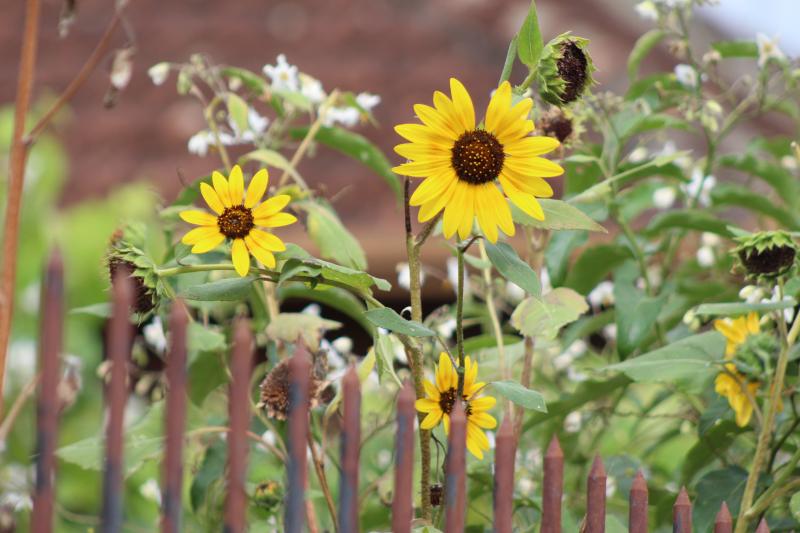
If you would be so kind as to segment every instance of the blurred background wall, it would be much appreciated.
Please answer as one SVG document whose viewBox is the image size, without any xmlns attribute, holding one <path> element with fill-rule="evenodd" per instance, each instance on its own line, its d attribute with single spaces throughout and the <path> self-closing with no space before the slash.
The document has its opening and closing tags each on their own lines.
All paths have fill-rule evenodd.
<svg viewBox="0 0 800 533">
<path fill-rule="evenodd" d="M 206 174 L 219 163 L 215 156 L 201 157 L 187 153 L 186 140 L 204 125 L 198 102 L 175 94 L 173 77 L 165 86 L 153 86 L 146 70 L 159 61 L 186 61 L 191 53 L 205 53 L 215 62 L 240 65 L 258 71 L 282 52 L 303 71 L 318 77 L 327 88 L 379 93 L 383 101 L 374 111 L 379 124 L 361 126 L 358 130 L 383 148 L 392 161 L 398 161 L 391 148 L 397 141 L 392 125 L 411 120 L 413 103 L 430 101 L 433 90 L 446 88 L 449 75 L 459 77 L 473 93 L 477 108 L 483 108 L 498 77 L 509 40 L 517 30 L 527 10 L 527 0 L 295 0 L 184 1 L 129 0 L 129 22 L 136 39 L 133 80 L 111 109 L 102 104 L 109 85 L 110 58 L 92 76 L 56 129 L 70 152 L 69 180 L 62 199 L 63 204 L 106 195 L 121 183 L 146 179 L 169 202 L 181 187 L 178 172 L 190 178 Z M 323 148 L 299 167 L 308 181 L 334 197 L 347 226 L 364 242 L 374 273 L 391 277 L 396 263 L 402 260 L 402 216 L 384 183 L 364 167 Z M 636 14 L 633 0 L 539 0 L 539 13 L 546 40 L 568 29 L 590 39 L 601 90 L 621 90 L 626 85 L 625 62 L 635 40 L 651 24 Z M 60 38 L 57 24 L 62 1 L 44 0 L 36 91 L 39 97 L 56 94 L 68 83 L 96 44 L 113 12 L 110 0 L 76 0 L 77 18 L 67 37 Z M 724 34 L 752 38 L 756 31 L 781 35 L 787 53 L 800 49 L 800 36 L 792 26 L 800 17 L 800 3 L 795 0 L 723 0 L 722 6 L 703 8 L 693 31 L 698 39 L 709 41 Z M 13 102 L 24 7 L 24 1 L 5 1 L 0 21 L 0 102 Z M 644 73 L 660 68 L 670 70 L 677 61 L 660 49 L 643 68 Z M 120 46 L 126 41 L 122 31 L 116 38 Z"/>
</svg>

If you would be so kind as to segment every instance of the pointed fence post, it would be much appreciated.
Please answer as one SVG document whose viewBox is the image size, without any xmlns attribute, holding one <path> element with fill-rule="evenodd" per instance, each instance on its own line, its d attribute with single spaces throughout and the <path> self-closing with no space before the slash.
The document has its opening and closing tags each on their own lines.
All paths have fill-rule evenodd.
<svg viewBox="0 0 800 533">
<path fill-rule="evenodd" d="M 187 341 L 186 336 L 188 321 L 187 310 L 181 300 L 175 300 L 172 305 L 169 329 L 169 348 L 166 372 L 168 389 L 166 394 L 165 451 L 163 480 L 162 533 L 179 533 L 181 529 L 182 489 L 183 473 L 182 456 L 184 437 L 187 400 L 186 393 L 186 374 Z"/>
<path fill-rule="evenodd" d="M 502 422 L 496 435 L 495 464 L 493 499 L 494 507 L 494 533 L 512 533 L 512 525 L 514 484 L 514 471 L 516 448 L 512 421 L 508 413 Z"/>
<path fill-rule="evenodd" d="M 542 515 L 541 533 L 561 533 L 561 526 L 564 465 L 564 456 L 557 437 L 553 435 L 544 457 L 543 476 Z"/>
<path fill-rule="evenodd" d="M 360 530 L 358 522 L 359 454 L 361 441 L 360 430 L 360 408 L 361 404 L 360 383 L 355 367 L 351 366 L 342 380 L 343 398 L 343 425 L 341 437 L 341 461 L 342 475 L 340 479 L 339 502 L 339 516 L 340 526 L 339 531 L 356 533 Z"/>
<path fill-rule="evenodd" d="M 306 451 L 309 429 L 309 386 L 311 363 L 308 351 L 302 341 L 298 340 L 295 351 L 289 363 L 289 400 L 288 423 L 288 446 L 289 450 L 287 499 L 285 507 L 284 528 L 285 533 L 303 533 L 305 519 L 305 507 L 304 494 L 307 477 L 307 458 Z"/>
<path fill-rule="evenodd" d="M 762 518 L 756 530 L 756 533 L 770 533 L 770 529 L 766 520 L 766 518 Z"/>
<path fill-rule="evenodd" d="M 463 533 L 465 521 L 465 496 L 466 488 L 465 484 L 466 442 L 466 415 L 461 401 L 456 401 L 450 415 L 450 430 L 446 463 L 445 525 L 445 533 Z"/>
<path fill-rule="evenodd" d="M 673 533 L 692 533 L 692 505 L 687 493 L 685 487 L 682 487 L 680 492 L 673 507 Z"/>
<path fill-rule="evenodd" d="M 723 501 L 714 523 L 714 533 L 732 533 L 733 529 L 733 524 L 732 517 L 726 502 Z"/>
<path fill-rule="evenodd" d="M 587 504 L 586 527 L 586 533 L 605 533 L 606 496 L 606 482 L 607 478 L 602 460 L 599 455 L 596 455 L 587 480 Z"/>
<path fill-rule="evenodd" d="M 416 418 L 415 404 L 415 394 L 413 385 L 410 381 L 406 381 L 398 396 L 397 409 L 397 430 L 396 441 L 394 490 L 392 506 L 392 533 L 410 533 L 413 515 L 412 491 L 414 463 L 414 422 Z"/>
<path fill-rule="evenodd" d="M 36 533 L 48 533 L 53 531 L 55 464 L 54 454 L 57 440 L 59 402 L 57 393 L 60 369 L 60 357 L 63 335 L 63 264 L 60 254 L 56 249 L 49 260 L 45 273 L 40 330 L 39 353 L 41 380 L 37 406 L 36 480 L 31 517 L 31 532 Z"/>
<path fill-rule="evenodd" d="M 629 533 L 647 533 L 648 529 L 648 490 L 645 478 L 641 470 L 639 470 L 631 486 L 629 502 Z"/>
<path fill-rule="evenodd" d="M 239 533 L 244 531 L 246 527 L 247 496 L 245 486 L 248 448 L 247 433 L 250 422 L 250 379 L 253 355 L 253 343 L 249 321 L 239 318 L 234 325 L 234 335 L 232 353 L 230 364 L 232 378 L 229 390 L 229 415 L 228 452 L 228 482 L 225 509 L 224 533 Z"/>
<path fill-rule="evenodd" d="M 123 451 L 123 432 L 124 414 L 128 391 L 127 379 L 133 332 L 129 319 L 129 313 L 132 306 L 134 291 L 129 271 L 120 268 L 113 279 L 112 298 L 112 316 L 108 327 L 106 345 L 111 368 L 106 397 L 109 407 L 106 434 L 105 460 L 103 482 L 103 498 L 100 531 L 104 533 L 116 533 L 122 530 L 122 486 L 124 474 Z"/>
</svg>

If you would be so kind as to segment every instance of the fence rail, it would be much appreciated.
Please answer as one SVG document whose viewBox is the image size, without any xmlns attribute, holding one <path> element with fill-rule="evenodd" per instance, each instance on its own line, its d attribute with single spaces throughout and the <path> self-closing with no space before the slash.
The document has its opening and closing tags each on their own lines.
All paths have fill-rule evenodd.
<svg viewBox="0 0 800 533">
<path fill-rule="evenodd" d="M 40 351 L 42 385 L 38 395 L 36 481 L 33 501 L 32 532 L 48 533 L 53 530 L 54 447 L 57 440 L 58 416 L 56 390 L 62 334 L 63 268 L 59 255 L 52 256 L 45 275 Z M 107 347 L 112 369 L 106 392 L 109 413 L 107 425 L 100 532 L 111 533 L 121 532 L 123 516 L 123 415 L 127 395 L 126 370 L 131 351 L 132 329 L 128 318 L 134 293 L 129 278 L 121 274 L 114 279 L 112 315 L 108 331 Z M 186 338 L 188 311 L 180 301 L 175 301 L 170 314 L 170 340 L 166 369 L 167 381 L 162 515 L 161 530 L 166 533 L 181 531 L 182 458 L 186 413 Z M 239 318 L 234 325 L 229 402 L 227 489 L 224 517 L 224 531 L 231 533 L 245 532 L 246 502 L 245 482 L 248 456 L 247 433 L 250 421 L 249 385 L 254 353 L 253 339 L 248 321 Z M 299 341 L 289 363 L 289 385 L 287 490 L 283 532 L 299 533 L 311 525 L 304 495 L 308 484 L 306 449 L 309 437 L 309 380 L 311 365 L 308 349 Z M 343 408 L 341 439 L 341 469 L 337 529 L 343 533 L 358 532 L 358 501 L 361 398 L 359 380 L 352 367 L 342 380 Z M 414 424 L 416 418 L 413 387 L 407 383 L 398 395 L 394 488 L 391 515 L 392 532 L 411 533 L 413 516 Z M 458 401 L 451 416 L 446 462 L 445 533 L 463 532 L 466 507 L 466 415 Z M 515 446 L 511 419 L 506 416 L 497 431 L 493 499 L 495 532 L 512 532 Z M 564 455 L 555 436 L 544 454 L 541 533 L 561 533 Z M 606 514 L 606 475 L 601 457 L 596 456 L 587 479 L 587 512 L 580 532 L 604 533 Z M 641 470 L 632 482 L 629 504 L 629 533 L 648 532 L 648 488 Z M 673 506 L 673 532 L 692 533 L 692 504 L 684 487 Z M 732 519 L 726 503 L 722 503 L 714 524 L 714 533 L 732 533 Z M 770 532 L 767 523 L 762 518 L 755 533 Z"/>
</svg>

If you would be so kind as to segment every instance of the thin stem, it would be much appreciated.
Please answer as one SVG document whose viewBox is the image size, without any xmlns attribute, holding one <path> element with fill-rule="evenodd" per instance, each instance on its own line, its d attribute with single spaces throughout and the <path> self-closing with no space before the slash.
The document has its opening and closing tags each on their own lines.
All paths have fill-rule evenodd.
<svg viewBox="0 0 800 533">
<path fill-rule="evenodd" d="M 330 107 L 339 95 L 338 90 L 334 90 L 320 106 L 318 115 L 316 119 L 309 128 L 306 134 L 294 154 L 290 162 L 290 166 L 285 169 L 278 182 L 279 187 L 284 185 L 290 175 L 300 187 L 307 191 L 310 190 L 307 184 L 299 175 L 296 171 L 297 167 L 320 128 Z M 290 169 L 295 171 L 290 173 Z"/>
<path fill-rule="evenodd" d="M 765 410 L 764 420 L 757 443 L 756 451 L 743 494 L 740 510 L 735 529 L 735 533 L 745 533 L 752 517 L 748 514 L 751 509 L 761 471 L 769 453 L 773 428 L 780 401 L 780 395 L 783 388 L 790 351 L 800 333 L 800 319 L 796 319 L 786 337 L 783 348 L 780 353 L 773 378 L 770 385 L 769 396 Z"/>
<path fill-rule="evenodd" d="M 308 435 L 308 444 L 316 474 L 328 508 L 334 526 L 334 530 L 338 532 L 338 521 L 336 512 L 336 508 L 328 483 L 322 462 L 322 461 L 317 453 L 311 432 L 309 430 Z"/>
<path fill-rule="evenodd" d="M 23 140 L 26 119 L 30 104 L 36 60 L 40 6 L 39 0 L 27 0 L 25 24 L 21 49 L 13 133 L 10 147 L 7 204 L 3 235 L 2 272 L 0 282 L 0 415 L 2 417 L 7 350 L 10 336 L 14 302 L 19 225 L 25 169 L 29 146 Z"/>
<path fill-rule="evenodd" d="M 12 405 L 7 414 L 0 424 L 0 445 L 4 444 L 8 435 L 13 427 L 14 423 L 28 399 L 32 397 L 40 380 L 41 374 L 36 374 L 26 385 L 19 394 Z"/>
<path fill-rule="evenodd" d="M 214 116 L 217 106 L 222 103 L 222 99 L 216 95 L 205 109 L 204 113 L 206 121 L 210 129 L 214 136 L 215 144 L 217 148 L 224 166 L 229 173 L 232 167 L 230 159 L 226 149 L 222 142 L 218 127 Z"/>
<path fill-rule="evenodd" d="M 459 247 L 457 251 L 457 266 L 458 270 L 457 277 L 456 327 L 457 344 L 458 360 L 458 378 L 457 397 L 461 398 L 463 395 L 465 372 L 465 356 L 463 344 L 464 340 L 463 327 L 463 311 L 464 289 L 464 253 L 467 247 Z"/>
</svg>

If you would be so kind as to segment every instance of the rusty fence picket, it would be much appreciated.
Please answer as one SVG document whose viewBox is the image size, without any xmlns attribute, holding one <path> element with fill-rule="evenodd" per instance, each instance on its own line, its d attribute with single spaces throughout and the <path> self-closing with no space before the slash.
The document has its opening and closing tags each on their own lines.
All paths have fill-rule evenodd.
<svg viewBox="0 0 800 533">
<path fill-rule="evenodd" d="M 59 255 L 54 252 L 45 272 L 40 333 L 41 384 L 37 399 L 37 457 L 31 529 L 34 533 L 53 532 L 54 507 L 55 457 L 59 410 L 58 386 L 63 328 L 63 267 Z M 112 314 L 106 329 L 107 360 L 112 364 L 106 388 L 107 418 L 100 531 L 111 533 L 122 532 L 122 493 L 124 474 L 123 417 L 128 390 L 127 375 L 133 335 L 129 314 L 134 297 L 129 272 L 118 272 L 112 287 Z M 179 299 L 171 308 L 169 347 L 166 369 L 167 382 L 161 528 L 163 533 L 181 532 L 183 455 L 187 402 L 187 309 Z M 237 319 L 234 325 L 229 400 L 227 491 L 225 502 L 224 532 L 239 533 L 247 529 L 247 495 L 245 491 L 250 419 L 250 383 L 254 352 L 253 336 L 247 319 Z M 289 363 L 288 440 L 287 488 L 284 511 L 284 532 L 301 533 L 306 526 L 315 530 L 313 510 L 308 510 L 305 499 L 308 483 L 306 447 L 310 436 L 309 405 L 311 362 L 307 346 L 299 339 Z M 350 368 L 342 381 L 342 415 L 338 531 L 344 533 L 359 532 L 359 468 L 361 440 L 361 384 L 354 366 Z M 410 533 L 414 523 L 413 484 L 416 413 L 414 387 L 407 381 L 397 397 L 394 478 L 391 517 L 393 533 Z M 466 514 L 466 414 L 460 401 L 455 403 L 451 416 L 445 467 L 444 519 L 445 533 L 459 533 L 464 530 Z M 493 500 L 494 532 L 505 533 L 513 531 L 513 503 L 516 445 L 511 419 L 505 416 L 496 435 Z M 562 504 L 564 480 L 564 455 L 557 437 L 553 436 L 543 458 L 541 533 L 561 533 Z M 605 533 L 607 477 L 601 456 L 596 455 L 586 480 L 586 513 L 581 531 L 587 533 Z M 648 533 L 648 486 L 641 469 L 632 481 L 629 497 L 629 533 Z M 692 533 L 692 503 L 684 486 L 673 505 L 673 533 Z M 734 523 L 726 502 L 722 503 L 713 525 L 713 533 L 732 533 Z M 754 533 L 768 533 L 771 529 L 763 516 Z"/>
</svg>

